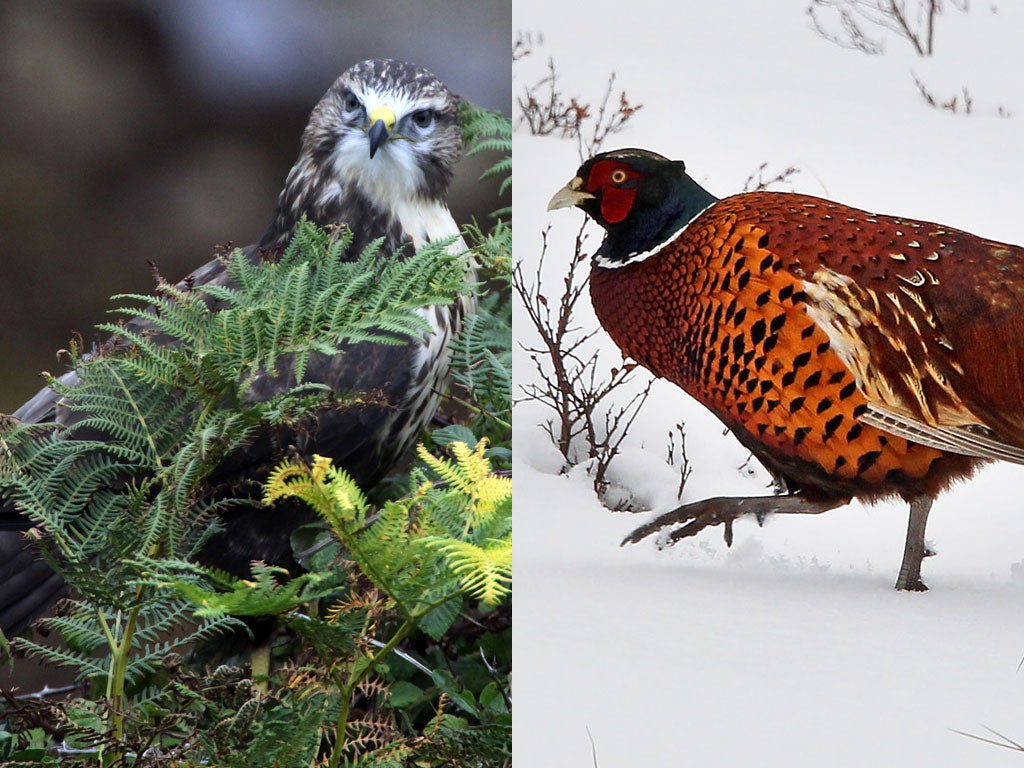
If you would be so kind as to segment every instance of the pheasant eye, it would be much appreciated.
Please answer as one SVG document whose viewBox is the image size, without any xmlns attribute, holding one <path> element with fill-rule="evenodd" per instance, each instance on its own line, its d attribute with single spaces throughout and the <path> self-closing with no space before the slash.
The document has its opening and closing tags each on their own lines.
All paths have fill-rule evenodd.
<svg viewBox="0 0 1024 768">
<path fill-rule="evenodd" d="M 617 185 L 624 183 L 628 179 L 628 174 L 622 169 L 616 169 L 611 172 L 610 178 L 611 182 Z"/>
</svg>

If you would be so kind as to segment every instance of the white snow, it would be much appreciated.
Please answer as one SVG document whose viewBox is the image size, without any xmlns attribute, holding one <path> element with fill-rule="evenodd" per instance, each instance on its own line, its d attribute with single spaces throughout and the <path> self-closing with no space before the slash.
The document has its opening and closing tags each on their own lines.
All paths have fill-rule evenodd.
<svg viewBox="0 0 1024 768">
<path fill-rule="evenodd" d="M 852 505 L 822 515 L 737 523 L 731 550 L 716 528 L 661 552 L 650 541 L 620 549 L 619 540 L 651 514 L 611 513 L 599 504 L 582 469 L 560 476 L 560 458 L 538 425 L 550 415 L 533 402 L 515 408 L 515 758 L 519 768 L 593 766 L 589 729 L 601 768 L 656 766 L 1022 766 L 1024 755 L 968 739 L 956 730 L 986 735 L 986 727 L 1024 741 L 1024 467 L 996 464 L 937 500 L 927 532 L 939 555 L 925 561 L 926 594 L 898 593 L 892 589 L 902 555 L 906 504 Z M 758 164 L 769 161 L 768 173 L 797 165 L 791 188 L 875 211 L 939 222 L 999 240 L 1023 243 L 1024 197 L 1016 186 L 1024 175 L 1024 4 L 1004 0 L 972 1 L 967 15 L 949 9 L 938 19 L 935 57 L 919 59 L 905 42 L 888 33 L 885 54 L 871 57 L 818 38 L 804 12 L 810 0 L 724 0 L 699 3 L 515 0 L 514 27 L 544 36 L 544 45 L 514 67 L 514 91 L 542 77 L 548 55 L 554 57 L 564 95 L 594 102 L 603 92 L 609 72 L 643 110 L 603 147 L 640 146 L 686 162 L 691 174 L 718 196 L 737 192 Z M 674 386 L 660 380 L 628 437 L 612 478 L 658 511 L 672 507 L 679 476 L 665 462 L 668 432 L 683 419 L 693 471 L 684 499 L 766 493 L 767 473 L 743 468 L 748 455 L 710 416 Z M 583 214 L 577 211 L 545 212 L 548 198 L 572 177 L 579 163 L 574 141 L 515 133 L 515 257 L 533 274 L 545 226 L 552 225 L 545 273 L 553 302 Z M 973 115 L 950 114 L 925 105 L 911 76 L 911 69 L 941 101 L 968 89 Z M 614 345 L 602 332 L 598 337 L 604 371 L 621 362 Z M 529 357 L 517 348 L 514 373 L 519 383 L 535 380 Z M 532 334 L 524 311 L 514 318 L 516 339 L 529 343 Z M 576 319 L 583 329 L 597 326 L 587 301 Z M 593 227 L 586 248 L 595 250 L 601 238 Z"/>
</svg>

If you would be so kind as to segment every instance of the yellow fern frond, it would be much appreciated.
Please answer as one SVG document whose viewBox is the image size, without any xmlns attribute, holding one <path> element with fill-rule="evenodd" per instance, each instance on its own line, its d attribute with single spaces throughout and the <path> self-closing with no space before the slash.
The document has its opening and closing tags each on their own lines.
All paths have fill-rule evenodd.
<svg viewBox="0 0 1024 768">
<path fill-rule="evenodd" d="M 511 478 L 489 475 L 480 479 L 474 490 L 474 504 L 477 514 L 484 515 L 490 515 L 498 506 L 512 496 L 512 482 Z"/>
<path fill-rule="evenodd" d="M 421 460 L 451 488 L 461 491 L 465 490 L 466 481 L 458 465 L 433 455 L 420 443 L 417 447 L 417 453 Z M 466 447 L 464 443 L 451 443 L 453 453 L 456 446 Z"/>
<path fill-rule="evenodd" d="M 455 463 L 434 456 L 427 451 L 423 445 L 418 446 L 417 451 L 420 457 L 450 488 L 466 495 L 473 517 L 489 518 L 498 506 L 513 495 L 511 479 L 492 475 L 490 461 L 484 456 L 487 446 L 487 440 L 482 438 L 472 450 L 465 442 L 458 441 L 451 443 L 449 447 L 455 459 Z M 467 525 L 472 524 L 473 520 L 467 520 Z"/>
<path fill-rule="evenodd" d="M 443 553 L 450 567 L 460 580 L 465 591 L 486 605 L 498 605 L 511 591 L 512 569 L 512 544 L 510 539 L 501 540 L 489 539 L 481 547 L 471 542 L 433 538 L 429 542 Z"/>
<path fill-rule="evenodd" d="M 333 466 L 330 458 L 314 455 L 311 467 L 299 462 L 286 462 L 271 472 L 265 486 L 264 503 L 269 504 L 284 498 L 297 498 L 308 504 L 333 526 L 341 522 L 354 520 L 364 513 L 367 506 L 366 497 L 352 478 L 344 471 Z"/>
</svg>

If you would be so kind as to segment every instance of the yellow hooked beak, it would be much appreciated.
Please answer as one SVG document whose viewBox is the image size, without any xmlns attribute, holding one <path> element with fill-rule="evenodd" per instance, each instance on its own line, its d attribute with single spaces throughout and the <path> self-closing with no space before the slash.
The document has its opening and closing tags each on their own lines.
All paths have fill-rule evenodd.
<svg viewBox="0 0 1024 768">
<path fill-rule="evenodd" d="M 596 199 L 594 195 L 582 189 L 583 185 L 583 179 L 579 177 L 575 177 L 552 197 L 547 207 L 548 211 L 560 209 L 579 205 L 587 200 Z"/>
<path fill-rule="evenodd" d="M 370 157 L 373 158 L 378 149 L 387 141 L 396 124 L 396 117 L 393 111 L 387 106 L 378 106 L 368 116 L 369 127 L 368 132 Z"/>
</svg>

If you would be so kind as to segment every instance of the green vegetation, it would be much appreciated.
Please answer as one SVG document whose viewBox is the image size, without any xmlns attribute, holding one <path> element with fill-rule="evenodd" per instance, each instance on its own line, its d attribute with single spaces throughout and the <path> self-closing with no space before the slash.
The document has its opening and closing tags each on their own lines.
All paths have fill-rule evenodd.
<svg viewBox="0 0 1024 768">
<path fill-rule="evenodd" d="M 73 588 L 73 598 L 59 616 L 42 621 L 52 640 L 13 639 L 12 648 L 75 670 L 88 684 L 87 694 L 65 700 L 11 699 L 0 720 L 0 760 L 5 765 L 302 766 L 511 765 L 511 571 L 510 390 L 511 386 L 510 227 L 503 213 L 487 229 L 473 224 L 465 233 L 482 282 L 467 284 L 465 256 L 448 254 L 449 242 L 435 243 L 400 261 L 377 260 L 378 242 L 351 263 L 338 259 L 351 238 L 304 222 L 279 261 L 251 264 L 237 251 L 222 258 L 235 287 L 159 285 L 155 296 L 120 296 L 125 323 L 101 326 L 116 338 L 96 354 L 70 349 L 79 380 L 72 388 L 50 381 L 67 399 L 70 426 L 5 424 L 0 432 L 0 493 L 41 526 L 40 549 Z M 238 579 L 198 564 L 195 556 L 217 530 L 219 513 L 260 499 L 228 497 L 210 478 L 226 457 L 271 427 L 302 428 L 319 409 L 358 405 L 359 399 L 300 382 L 264 402 L 247 397 L 255 377 L 293 370 L 298 383 L 311 357 L 353 342 L 398 343 L 425 330 L 416 308 L 454 301 L 465 291 L 477 292 L 479 311 L 469 319 L 452 352 L 454 394 L 443 409 L 453 423 L 425 436 L 412 467 L 383 486 L 388 494 L 371 502 L 347 475 L 324 459 L 287 461 L 270 474 L 264 500 L 304 501 L 321 519 L 296 531 L 292 543 L 308 572 L 293 577 L 284 570 L 254 563 L 251 578 Z M 487 173 L 506 177 L 511 169 L 508 120 L 467 106 L 463 117 L 470 149 L 497 150 L 508 154 Z M 276 626 L 272 650 L 226 659 L 208 653 L 223 632 L 246 636 L 254 620 L 268 626 Z M 133 330 L 136 317 L 154 325 L 156 333 Z"/>
</svg>

